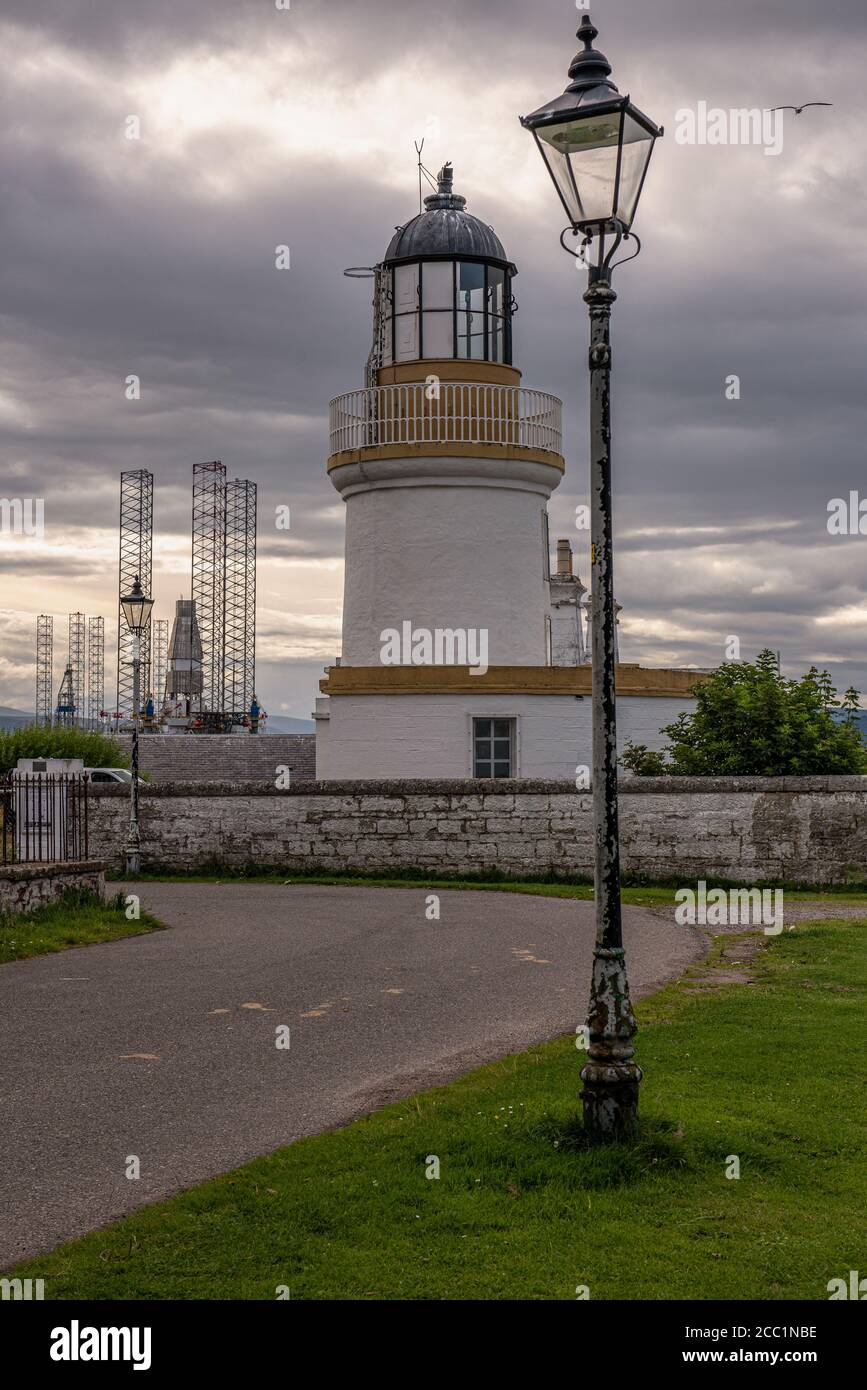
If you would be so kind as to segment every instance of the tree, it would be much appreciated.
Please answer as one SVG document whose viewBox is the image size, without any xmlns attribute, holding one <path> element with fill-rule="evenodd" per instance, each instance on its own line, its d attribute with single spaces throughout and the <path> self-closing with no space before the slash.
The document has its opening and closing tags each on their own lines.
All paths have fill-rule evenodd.
<svg viewBox="0 0 867 1390">
<path fill-rule="evenodd" d="M 662 769 L 669 775 L 716 776 L 799 776 L 867 773 L 867 753 L 856 720 L 860 697 L 851 687 L 839 703 L 829 674 L 813 667 L 798 681 L 781 677 L 774 652 L 764 650 L 753 663 L 725 663 L 695 688 L 695 708 L 661 730 L 671 741 L 665 750 L 670 760 Z M 621 761 L 639 775 L 660 775 L 654 756 L 645 749 L 628 749 Z M 832 711 L 842 709 L 845 717 L 841 720 Z"/>
<path fill-rule="evenodd" d="M 852 687 L 849 687 L 844 694 L 843 698 L 840 703 L 840 707 L 845 713 L 845 722 L 851 726 L 855 725 L 857 721 L 857 716 L 860 710 L 860 693 Z"/>
<path fill-rule="evenodd" d="M 86 767 L 128 767 L 130 761 L 116 741 L 102 734 L 63 726 L 51 727 L 33 724 L 0 735 L 0 775 L 4 775 L 15 768 L 19 758 L 80 758 Z"/>
</svg>

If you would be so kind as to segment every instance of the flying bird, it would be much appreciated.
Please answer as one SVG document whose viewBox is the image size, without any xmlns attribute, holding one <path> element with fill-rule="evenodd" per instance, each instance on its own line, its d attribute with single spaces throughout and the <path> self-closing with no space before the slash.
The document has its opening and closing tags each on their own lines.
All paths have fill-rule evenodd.
<svg viewBox="0 0 867 1390">
<path fill-rule="evenodd" d="M 834 103 L 826 102 L 810 102 L 800 106 L 794 106 L 790 105 L 771 108 L 772 111 L 781 110 L 790 110 L 794 111 L 796 115 L 800 115 L 803 111 L 809 107 L 818 106 L 832 106 Z"/>
</svg>

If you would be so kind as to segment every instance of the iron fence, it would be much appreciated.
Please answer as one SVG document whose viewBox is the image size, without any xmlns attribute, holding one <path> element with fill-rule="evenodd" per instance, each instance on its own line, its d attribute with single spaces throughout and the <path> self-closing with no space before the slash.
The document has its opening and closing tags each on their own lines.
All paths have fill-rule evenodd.
<svg viewBox="0 0 867 1390">
<path fill-rule="evenodd" d="M 88 859 L 88 779 L 84 776 L 61 774 L 20 774 L 15 772 L 0 780 L 0 864 L 79 862 Z"/>
</svg>

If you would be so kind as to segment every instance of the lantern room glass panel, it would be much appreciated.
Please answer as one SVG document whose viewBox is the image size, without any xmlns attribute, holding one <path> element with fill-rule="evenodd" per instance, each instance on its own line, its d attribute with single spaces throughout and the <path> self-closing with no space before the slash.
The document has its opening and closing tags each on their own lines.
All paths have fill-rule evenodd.
<svg viewBox="0 0 867 1390">
<path fill-rule="evenodd" d="M 458 345 L 457 356 L 463 359 L 484 360 L 486 355 L 485 292 L 486 268 L 484 264 L 463 262 L 458 264 L 457 307 L 457 321 Z"/>
<path fill-rule="evenodd" d="M 507 269 L 484 262 L 466 262 L 448 259 L 406 263 L 383 272 L 381 318 L 382 330 L 381 365 L 428 359 L 459 359 L 511 363 L 511 280 Z"/>
<path fill-rule="evenodd" d="M 425 359 L 454 357 L 454 299 L 455 265 L 454 261 L 429 261 L 422 264 L 421 301 L 423 313 L 422 350 Z"/>
<path fill-rule="evenodd" d="M 488 345 L 487 354 L 490 361 L 500 363 L 506 361 L 507 343 L 504 319 L 505 312 L 506 280 L 505 271 L 501 268 L 489 266 L 487 270 Z"/>
<path fill-rule="evenodd" d="M 423 354 L 425 359 L 454 358 L 454 317 L 451 309 L 447 311 L 426 311 L 423 315 Z"/>
<path fill-rule="evenodd" d="M 489 266 L 487 270 L 488 300 L 488 311 L 501 317 L 504 313 L 505 293 L 505 272 L 500 268 Z"/>
<path fill-rule="evenodd" d="M 394 362 L 417 360 L 419 356 L 419 325 L 418 318 L 419 296 L 419 264 L 414 263 L 395 267 L 394 282 Z"/>
<path fill-rule="evenodd" d="M 507 343 L 506 322 L 504 318 L 492 315 L 489 319 L 489 360 L 498 363 L 504 363 L 507 359 Z"/>
<path fill-rule="evenodd" d="M 472 311 L 484 311 L 485 264 L 470 262 L 461 262 L 458 267 L 458 304 L 459 310 Z"/>
<path fill-rule="evenodd" d="M 460 312 L 458 316 L 458 351 L 457 356 L 462 359 L 475 360 L 485 360 L 485 315 L 480 312 L 472 313 Z"/>
<path fill-rule="evenodd" d="M 422 265 L 422 303 L 424 310 L 451 310 L 453 302 L 455 269 L 453 261 L 428 261 Z"/>
</svg>

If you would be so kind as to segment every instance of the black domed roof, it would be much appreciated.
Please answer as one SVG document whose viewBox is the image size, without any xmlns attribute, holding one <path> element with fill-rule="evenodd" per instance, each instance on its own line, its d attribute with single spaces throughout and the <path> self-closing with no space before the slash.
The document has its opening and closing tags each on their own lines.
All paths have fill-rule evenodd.
<svg viewBox="0 0 867 1390">
<path fill-rule="evenodd" d="M 439 173 L 437 193 L 424 198 L 425 211 L 397 229 L 385 254 L 384 263 L 390 263 L 429 257 L 474 257 L 500 263 L 516 275 L 516 269 L 509 261 L 501 242 L 490 226 L 465 211 L 466 199 L 453 191 L 453 169 L 448 163 Z"/>
</svg>

